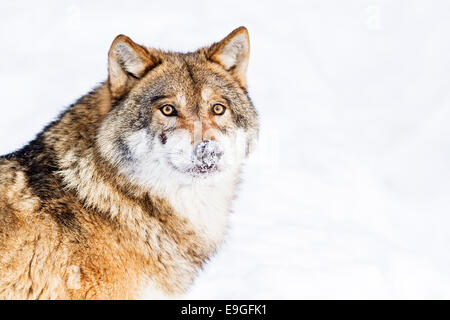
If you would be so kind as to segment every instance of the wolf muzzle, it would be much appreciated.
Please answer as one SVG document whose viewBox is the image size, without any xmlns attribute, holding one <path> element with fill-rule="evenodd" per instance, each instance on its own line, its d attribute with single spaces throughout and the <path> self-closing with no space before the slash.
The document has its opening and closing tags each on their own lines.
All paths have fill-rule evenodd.
<svg viewBox="0 0 450 320">
<path fill-rule="evenodd" d="M 219 144 L 215 141 L 211 140 L 201 142 L 194 148 L 194 162 L 196 167 L 202 172 L 206 172 L 215 169 L 217 164 L 223 155 L 223 151 Z"/>
</svg>

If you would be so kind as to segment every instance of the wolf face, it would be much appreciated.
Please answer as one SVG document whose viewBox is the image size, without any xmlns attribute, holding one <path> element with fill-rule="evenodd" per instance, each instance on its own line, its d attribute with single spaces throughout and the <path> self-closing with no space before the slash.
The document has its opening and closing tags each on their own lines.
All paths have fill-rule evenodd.
<svg viewBox="0 0 450 320">
<path fill-rule="evenodd" d="M 132 184 L 150 188 L 172 188 L 174 184 L 183 185 L 217 183 L 222 179 L 234 177 L 254 144 L 258 133 L 257 114 L 247 94 L 245 76 L 249 54 L 249 40 L 247 30 L 242 27 L 234 31 L 222 41 L 188 54 L 167 52 L 139 46 L 123 35 L 117 37 L 112 44 L 109 55 L 109 85 L 113 101 L 112 110 L 108 110 L 97 134 L 97 148 L 101 156 L 115 166 L 121 174 L 128 178 Z"/>
</svg>

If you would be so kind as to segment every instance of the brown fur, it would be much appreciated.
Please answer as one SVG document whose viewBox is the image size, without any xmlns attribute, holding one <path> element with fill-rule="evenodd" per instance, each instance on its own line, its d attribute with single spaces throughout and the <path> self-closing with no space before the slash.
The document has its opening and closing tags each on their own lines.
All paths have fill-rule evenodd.
<svg viewBox="0 0 450 320">
<path fill-rule="evenodd" d="M 108 137 L 107 142 L 112 151 L 120 140 L 123 133 L 133 127 L 145 126 L 149 122 L 159 130 L 162 143 L 170 130 L 155 105 L 149 117 L 135 106 L 145 101 L 149 86 L 165 97 L 165 101 L 180 105 L 180 116 L 176 119 L 178 127 L 192 128 L 192 122 L 197 118 L 204 123 L 202 135 L 209 129 L 224 130 L 237 127 L 257 133 L 256 114 L 247 95 L 244 73 L 247 65 L 229 71 L 223 66 L 217 53 L 237 34 L 248 36 L 246 28 L 239 28 L 221 43 L 186 54 L 166 52 L 140 46 L 122 34 L 114 40 L 109 55 L 109 79 L 72 106 L 25 148 L 0 159 L 0 299 L 131 299 L 139 297 L 144 279 L 149 279 L 165 294 L 181 294 L 188 288 L 199 269 L 216 250 L 218 243 L 211 242 L 187 219 L 175 212 L 171 203 L 132 181 L 118 171 L 118 167 L 99 150 L 100 131 Z M 227 106 L 230 110 L 228 118 L 217 119 L 201 110 L 202 100 L 198 83 L 206 84 L 229 96 L 232 101 Z M 178 101 L 175 92 L 184 92 L 184 106 Z M 128 47 L 136 55 L 127 61 Z M 213 92 L 214 100 L 222 99 L 218 92 Z"/>
</svg>

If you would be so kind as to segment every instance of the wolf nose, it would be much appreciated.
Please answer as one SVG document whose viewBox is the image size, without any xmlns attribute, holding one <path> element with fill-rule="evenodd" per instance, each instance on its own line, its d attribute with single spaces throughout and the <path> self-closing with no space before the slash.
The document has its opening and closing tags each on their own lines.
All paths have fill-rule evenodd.
<svg viewBox="0 0 450 320">
<path fill-rule="evenodd" d="M 202 142 L 197 145 L 194 152 L 197 164 L 198 165 L 205 168 L 212 168 L 219 161 L 223 154 L 222 150 L 217 142 L 212 140 L 208 140 Z"/>
</svg>

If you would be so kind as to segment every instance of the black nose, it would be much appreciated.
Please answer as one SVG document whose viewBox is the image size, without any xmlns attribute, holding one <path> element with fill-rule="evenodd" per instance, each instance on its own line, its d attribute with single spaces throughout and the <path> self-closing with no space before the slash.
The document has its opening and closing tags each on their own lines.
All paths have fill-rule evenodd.
<svg viewBox="0 0 450 320">
<path fill-rule="evenodd" d="M 196 163 L 197 165 L 207 169 L 214 167 L 218 162 L 222 156 L 223 152 L 219 144 L 215 141 L 211 140 L 207 140 L 200 143 L 196 146 L 194 152 Z"/>
</svg>

